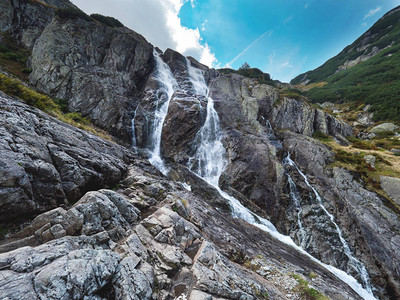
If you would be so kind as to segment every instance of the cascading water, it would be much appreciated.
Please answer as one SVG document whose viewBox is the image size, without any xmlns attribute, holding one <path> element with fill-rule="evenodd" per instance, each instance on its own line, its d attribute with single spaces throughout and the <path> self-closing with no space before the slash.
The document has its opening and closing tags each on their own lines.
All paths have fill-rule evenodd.
<svg viewBox="0 0 400 300">
<path fill-rule="evenodd" d="M 156 70 L 153 75 L 155 80 L 160 84 L 156 96 L 156 109 L 154 115 L 154 121 L 149 136 L 150 142 L 147 148 L 150 155 L 149 162 L 165 175 L 167 174 L 169 170 L 165 165 L 161 157 L 161 140 L 163 124 L 167 114 L 170 101 L 178 85 L 176 80 L 171 72 L 169 67 L 162 59 L 156 50 L 154 48 L 153 53 L 156 63 Z"/>
<path fill-rule="evenodd" d="M 294 202 L 294 206 L 297 212 L 297 223 L 299 230 L 299 234 L 298 238 L 300 246 L 303 248 L 305 247 L 306 235 L 306 233 L 302 224 L 301 219 L 302 210 L 301 203 L 301 197 L 297 189 L 296 185 L 290 175 L 290 174 L 287 173 L 288 180 L 289 184 L 290 193 L 290 197 L 293 201 Z"/>
<path fill-rule="evenodd" d="M 203 73 L 200 69 L 195 68 L 191 65 L 191 61 L 187 58 L 186 58 L 188 74 L 189 75 L 189 79 L 193 86 L 193 88 L 196 94 L 203 96 L 207 96 L 208 94 L 208 88 L 205 81 Z"/>
<path fill-rule="evenodd" d="M 221 140 L 222 136 L 218 115 L 214 108 L 214 102 L 212 98 L 208 96 L 207 114 L 207 118 L 205 123 L 198 133 L 195 141 L 196 147 L 196 151 L 189 163 L 189 168 L 195 173 L 215 188 L 223 198 L 227 200 L 231 207 L 233 217 L 242 219 L 253 225 L 258 227 L 280 241 L 292 247 L 311 258 L 314 261 L 323 266 L 347 284 L 362 297 L 367 300 L 376 299 L 370 290 L 365 289 L 358 283 L 356 279 L 342 271 L 332 266 L 323 263 L 312 256 L 300 247 L 296 245 L 290 237 L 280 234 L 272 223 L 265 219 L 255 214 L 242 205 L 238 200 L 220 189 L 219 184 L 219 179 L 227 164 L 225 154 L 226 152 Z M 195 77 L 190 76 L 190 80 L 194 81 L 193 86 L 200 84 L 205 84 L 204 80 L 196 80 Z M 199 90 L 208 91 L 206 86 Z M 187 68 L 193 68 L 190 64 Z"/>
<path fill-rule="evenodd" d="M 269 140 L 271 144 L 275 146 L 277 148 L 283 148 L 282 144 L 277 138 L 275 134 L 271 124 L 269 120 L 266 120 L 265 122 L 266 124 L 268 135 Z M 263 117 L 262 118 L 265 120 Z"/>
<path fill-rule="evenodd" d="M 139 105 L 135 108 L 134 115 L 131 122 L 132 134 L 132 146 L 135 150 L 137 145 L 136 139 L 135 128 L 135 121 L 137 110 L 139 106 Z"/>
<path fill-rule="evenodd" d="M 288 155 L 284 160 L 284 164 L 291 165 L 289 166 L 295 167 L 298 172 L 303 178 L 307 186 L 311 189 L 315 196 L 317 200 L 319 205 L 324 212 L 329 218 L 331 222 L 334 226 L 338 235 L 340 241 L 343 247 L 344 253 L 348 257 L 350 266 L 358 273 L 366 289 L 370 292 L 372 291 L 371 288 L 369 276 L 367 271 L 365 267 L 358 259 L 354 257 L 346 241 L 343 237 L 341 230 L 337 224 L 334 220 L 334 215 L 330 214 L 323 204 L 321 198 L 319 194 L 315 189 L 315 188 L 311 186 L 305 174 L 304 174 L 290 157 L 289 153 Z"/>
</svg>

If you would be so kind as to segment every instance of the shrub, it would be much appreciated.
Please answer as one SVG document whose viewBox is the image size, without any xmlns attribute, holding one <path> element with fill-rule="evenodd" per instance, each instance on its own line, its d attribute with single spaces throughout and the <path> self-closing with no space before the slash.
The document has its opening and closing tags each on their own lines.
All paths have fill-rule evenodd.
<svg viewBox="0 0 400 300">
<path fill-rule="evenodd" d="M 335 160 L 348 164 L 357 165 L 362 166 L 366 164 L 364 159 L 362 155 L 358 154 L 356 154 L 344 151 L 345 150 L 338 150 L 335 154 Z"/>
<path fill-rule="evenodd" d="M 348 137 L 347 139 L 351 142 L 353 147 L 360 149 L 369 150 L 377 150 L 377 147 L 373 144 L 371 142 L 367 142 L 357 138 L 353 137 Z"/>
<path fill-rule="evenodd" d="M 10 49 L 4 45 L 0 45 L 0 53 L 5 53 L 10 52 Z"/>
<path fill-rule="evenodd" d="M 328 135 L 320 131 L 315 131 L 313 134 L 313 138 L 323 141 L 326 141 L 327 142 L 332 140 L 332 138 Z"/>
<path fill-rule="evenodd" d="M 377 133 L 377 137 L 380 138 L 389 138 L 394 136 L 396 134 L 392 131 L 385 131 Z"/>
<path fill-rule="evenodd" d="M 68 108 L 68 101 L 66 99 L 58 98 L 54 98 L 54 101 L 63 113 L 68 113 L 69 109 Z"/>
<path fill-rule="evenodd" d="M 9 78 L 6 75 L 0 74 L 0 90 L 9 95 L 15 96 L 20 98 L 24 100 L 28 104 L 36 107 L 44 111 L 49 112 L 57 108 L 56 104 L 52 100 L 51 98 L 45 95 L 39 93 L 29 88 L 23 84 L 18 80 Z"/>
<path fill-rule="evenodd" d="M 296 274 L 292 274 L 291 276 L 295 279 L 296 279 L 298 283 L 296 287 L 295 286 L 295 291 L 299 293 L 302 297 L 302 299 L 315 300 L 326 300 L 330 299 L 317 290 L 311 287 L 309 287 L 309 283 L 298 275 Z"/>
<path fill-rule="evenodd" d="M 104 16 L 100 14 L 92 14 L 89 16 L 107 26 L 112 27 L 124 27 L 124 25 L 118 20 L 112 17 L 106 16 Z"/>
<path fill-rule="evenodd" d="M 75 19 L 79 18 L 89 22 L 93 21 L 92 20 L 88 15 L 79 9 L 75 8 L 60 8 L 56 10 L 56 15 L 62 19 Z"/>
<path fill-rule="evenodd" d="M 276 86 L 275 82 L 271 79 L 270 74 L 262 72 L 260 69 L 256 68 L 251 68 L 248 64 L 244 63 L 239 69 L 240 70 L 235 70 L 230 68 L 226 68 L 218 69 L 219 72 L 225 74 L 231 74 L 233 73 L 241 75 L 246 77 L 255 79 L 257 80 L 259 84 L 266 84 L 274 86 Z"/>
<path fill-rule="evenodd" d="M 76 122 L 81 124 L 86 125 L 90 124 L 90 122 L 87 118 L 83 117 L 80 113 L 74 112 L 72 113 L 67 113 L 66 116 L 67 118 L 71 119 Z"/>
<path fill-rule="evenodd" d="M 24 68 L 20 71 L 22 71 L 22 73 L 26 74 L 30 74 L 32 71 L 32 69 L 30 68 Z"/>
</svg>

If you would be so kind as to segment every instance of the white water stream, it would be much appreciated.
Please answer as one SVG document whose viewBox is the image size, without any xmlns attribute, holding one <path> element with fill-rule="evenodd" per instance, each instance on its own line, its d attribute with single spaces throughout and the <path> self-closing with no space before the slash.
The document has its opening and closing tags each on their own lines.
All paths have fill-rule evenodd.
<svg viewBox="0 0 400 300">
<path fill-rule="evenodd" d="M 319 194 L 312 185 L 311 186 L 305 174 L 304 174 L 290 157 L 290 154 L 284 159 L 284 163 L 289 165 L 295 167 L 298 172 L 303 178 L 306 184 L 313 192 L 317 200 L 319 205 L 324 212 L 329 218 L 331 222 L 334 226 L 339 237 L 340 241 L 342 244 L 345 255 L 348 257 L 350 266 L 354 268 L 359 275 L 366 289 L 371 293 L 371 288 L 369 276 L 367 271 L 365 267 L 352 253 L 346 241 L 343 237 L 343 235 L 339 227 L 335 221 L 333 215 L 329 213 L 325 206 L 323 205 L 322 200 Z"/>
<path fill-rule="evenodd" d="M 288 181 L 289 182 L 290 194 L 291 199 L 293 199 L 295 208 L 296 208 L 297 214 L 297 222 L 299 229 L 299 242 L 301 247 L 305 249 L 306 233 L 302 224 L 301 219 L 302 210 L 301 203 L 301 197 L 297 189 L 296 185 L 290 175 L 290 174 L 287 173 Z"/>
<path fill-rule="evenodd" d="M 355 278 L 332 266 L 325 264 L 313 257 L 300 247 L 296 245 L 290 237 L 280 234 L 272 223 L 265 219 L 255 214 L 242 205 L 238 200 L 220 189 L 219 184 L 219 179 L 227 164 L 227 161 L 225 156 L 226 152 L 222 142 L 222 132 L 220 126 L 218 115 L 214 108 L 214 102 L 212 98 L 208 96 L 207 113 L 207 117 L 203 126 L 197 134 L 195 142 L 197 147 L 195 154 L 189 162 L 189 168 L 200 177 L 202 178 L 216 189 L 222 197 L 229 201 L 232 211 L 233 217 L 242 219 L 253 225 L 258 227 L 277 239 L 282 242 L 292 247 L 327 269 L 347 284 L 362 297 L 368 300 L 375 299 L 370 290 L 366 290 Z M 194 75 L 200 74 L 188 63 L 190 79 L 197 92 L 201 92 L 203 96 L 207 96 L 208 89 L 203 78 Z"/>
<path fill-rule="evenodd" d="M 169 104 L 174 92 L 177 88 L 178 84 L 169 67 L 162 59 L 156 50 L 154 48 L 153 53 L 156 63 L 156 70 L 153 75 L 154 79 L 158 81 L 160 87 L 159 88 L 156 95 L 157 99 L 156 108 L 154 115 L 154 122 L 150 132 L 149 138 L 151 142 L 147 149 L 150 155 L 149 162 L 165 175 L 166 175 L 169 171 L 161 157 L 161 140 L 163 124 L 168 112 Z"/>
</svg>

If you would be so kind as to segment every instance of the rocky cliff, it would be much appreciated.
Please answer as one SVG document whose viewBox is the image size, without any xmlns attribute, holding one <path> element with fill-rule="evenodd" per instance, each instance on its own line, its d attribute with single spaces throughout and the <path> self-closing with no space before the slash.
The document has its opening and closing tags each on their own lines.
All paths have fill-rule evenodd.
<svg viewBox="0 0 400 300">
<path fill-rule="evenodd" d="M 354 131 L 351 126 L 301 100 L 283 97 L 276 88 L 236 74 L 224 75 L 170 49 L 163 52 L 149 44 L 142 36 L 126 28 L 112 28 L 89 18 L 65 18 L 55 13 L 56 7 L 71 6 L 68 1 L 41 2 L 0 0 L 2 29 L 23 46 L 32 50 L 30 83 L 44 93 L 67 100 L 70 111 L 79 112 L 115 136 L 120 143 L 112 143 L 62 122 L 5 94 L 0 94 L 0 221 L 4 237 L 0 242 L 0 296 L 6 299 L 221 299 L 304 299 L 327 296 L 332 299 L 373 299 L 372 293 L 380 299 L 400 298 L 399 214 L 383 197 L 369 190 L 356 174 L 335 165 L 335 154 L 331 148 L 313 138 L 317 132 L 329 136 L 338 143 L 345 144 Z M 217 181 L 208 180 L 206 173 Z"/>
</svg>

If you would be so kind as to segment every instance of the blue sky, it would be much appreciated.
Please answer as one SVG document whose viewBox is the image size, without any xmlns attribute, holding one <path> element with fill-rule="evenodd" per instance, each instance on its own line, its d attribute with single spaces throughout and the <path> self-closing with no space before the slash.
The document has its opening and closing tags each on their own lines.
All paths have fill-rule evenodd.
<svg viewBox="0 0 400 300">
<path fill-rule="evenodd" d="M 88 13 L 97 12 L 118 18 L 127 26 L 145 36 L 150 42 L 164 50 L 169 47 L 177 50 L 186 55 L 191 55 L 208 65 L 219 67 L 231 66 L 236 69 L 246 61 L 251 65 L 271 74 L 273 78 L 287 82 L 300 73 L 316 68 L 356 39 L 378 20 L 383 14 L 400 4 L 400 0 L 226 0 L 71 0 Z"/>
</svg>

